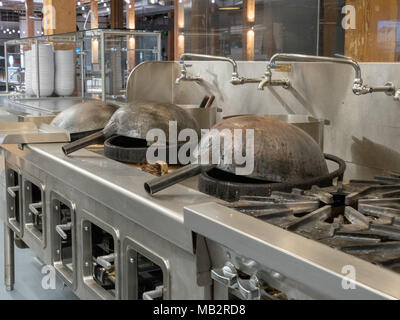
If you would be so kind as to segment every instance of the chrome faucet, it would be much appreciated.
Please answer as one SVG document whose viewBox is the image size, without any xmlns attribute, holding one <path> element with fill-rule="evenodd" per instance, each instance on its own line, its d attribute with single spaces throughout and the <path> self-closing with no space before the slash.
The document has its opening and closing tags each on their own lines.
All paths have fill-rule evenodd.
<svg viewBox="0 0 400 320">
<path fill-rule="evenodd" d="M 181 81 L 199 81 L 203 80 L 199 77 L 193 76 L 188 76 L 187 67 L 191 67 L 193 65 L 188 65 L 181 59 L 180 63 L 181 65 L 181 75 L 180 77 L 176 79 L 176 84 L 180 84 Z"/>
<path fill-rule="evenodd" d="M 272 70 L 277 67 L 276 62 L 279 61 L 288 61 L 311 62 L 329 62 L 349 65 L 353 67 L 355 71 L 355 78 L 353 84 L 352 90 L 355 95 L 363 95 L 375 92 L 385 92 L 387 95 L 394 96 L 396 91 L 394 86 L 392 83 L 388 83 L 384 86 L 377 86 L 375 87 L 364 85 L 363 82 L 360 65 L 352 59 L 346 57 L 342 58 L 326 57 L 297 54 L 278 53 L 273 56 L 268 63 L 266 72 L 263 79 L 259 85 L 259 90 L 264 90 L 264 86 L 281 86 L 288 88 L 290 84 L 288 80 L 272 80 Z"/>
<path fill-rule="evenodd" d="M 182 81 L 199 81 L 203 80 L 199 77 L 193 77 L 187 75 L 187 69 L 190 65 L 185 65 L 185 60 L 188 58 L 197 58 L 203 60 L 219 61 L 223 61 L 227 62 L 231 64 L 233 68 L 232 77 L 230 82 L 234 85 L 240 85 L 248 83 L 258 83 L 263 80 L 260 78 L 257 79 L 240 77 L 238 73 L 238 66 L 235 60 L 227 57 L 208 55 L 188 53 L 183 53 L 180 58 L 180 63 L 182 67 L 181 71 L 181 75 L 176 81 L 177 85 Z"/>
</svg>

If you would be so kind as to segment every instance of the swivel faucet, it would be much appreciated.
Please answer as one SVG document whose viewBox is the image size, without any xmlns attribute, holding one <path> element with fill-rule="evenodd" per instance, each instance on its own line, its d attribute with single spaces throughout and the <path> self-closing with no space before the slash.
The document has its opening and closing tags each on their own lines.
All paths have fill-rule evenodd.
<svg viewBox="0 0 400 320">
<path fill-rule="evenodd" d="M 326 57 L 296 54 L 277 53 L 272 57 L 268 63 L 264 78 L 260 83 L 258 89 L 263 91 L 265 86 L 280 85 L 287 88 L 289 84 L 288 80 L 272 80 L 272 69 L 277 68 L 276 61 L 288 61 L 311 62 L 329 62 L 349 65 L 353 67 L 355 71 L 355 78 L 353 84 L 352 90 L 355 95 L 363 95 L 375 92 L 384 92 L 388 95 L 393 96 L 395 93 L 395 88 L 392 83 L 388 83 L 384 86 L 375 86 L 375 87 L 364 85 L 363 82 L 360 65 L 357 62 L 350 58 L 342 58 Z"/>
<path fill-rule="evenodd" d="M 192 77 L 187 75 L 187 69 L 190 65 L 185 65 L 185 60 L 188 58 L 197 58 L 203 60 L 219 61 L 223 61 L 227 62 L 231 64 L 233 68 L 232 77 L 230 82 L 234 85 L 240 85 L 248 83 L 259 83 L 263 79 L 256 79 L 240 77 L 238 73 L 238 66 L 235 60 L 227 57 L 208 55 L 188 53 L 183 53 L 180 58 L 180 63 L 182 67 L 181 71 L 181 75 L 176 81 L 177 85 L 182 81 L 199 81 L 202 79 L 199 77 Z"/>
</svg>

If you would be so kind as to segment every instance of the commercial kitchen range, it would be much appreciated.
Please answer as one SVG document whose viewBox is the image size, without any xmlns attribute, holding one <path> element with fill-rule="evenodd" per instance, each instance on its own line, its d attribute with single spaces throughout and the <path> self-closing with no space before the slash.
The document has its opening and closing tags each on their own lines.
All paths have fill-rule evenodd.
<svg viewBox="0 0 400 320">
<path fill-rule="evenodd" d="M 252 180 L 238 181 L 233 177 L 214 172 L 180 183 L 152 196 L 147 193 L 143 185 L 154 177 L 136 168 L 106 157 L 101 146 L 83 149 L 67 157 L 62 150 L 63 143 L 23 144 L 2 144 L 2 210 L 5 234 L 5 272 L 7 290 L 13 290 L 14 281 L 20 281 L 14 273 L 14 245 L 27 246 L 46 264 L 54 267 L 59 277 L 82 299 L 238 299 L 247 300 L 272 299 L 400 299 L 400 177 L 398 164 L 391 168 L 361 165 L 349 158 L 345 148 L 352 148 L 345 138 L 354 142 L 371 122 L 364 123 L 365 118 L 375 117 L 390 122 L 383 114 L 382 108 L 395 114 L 399 104 L 387 94 L 395 97 L 394 83 L 370 88 L 366 83 L 381 85 L 395 80 L 397 65 L 362 64 L 364 82 L 354 81 L 353 70 L 344 63 L 307 63 L 309 59 L 297 57 L 300 62 L 283 64 L 277 72 L 267 68 L 264 78 L 252 78 L 266 68 L 264 63 L 238 63 L 231 61 L 193 61 L 191 68 L 182 62 L 146 62 L 133 70 L 128 83 L 127 101 L 144 100 L 181 105 L 195 105 L 206 95 L 215 95 L 215 122 L 223 117 L 238 114 L 305 114 L 326 120 L 325 140 L 319 141 L 325 152 L 331 174 L 319 187 L 310 182 L 294 187 L 260 184 Z M 20 112 L 10 102 L 1 116 L 2 121 L 12 122 Z M 396 133 L 387 132 L 388 141 L 396 147 Z M 28 120 L 35 110 L 26 107 L 23 113 Z M 381 133 L 371 126 L 369 138 Z M 330 71 L 334 80 L 324 79 Z M 250 190 L 257 189 L 256 195 L 245 193 Z M 42 114 L 35 114 L 36 121 L 40 122 Z M 359 154 L 369 154 L 363 149 Z"/>
</svg>

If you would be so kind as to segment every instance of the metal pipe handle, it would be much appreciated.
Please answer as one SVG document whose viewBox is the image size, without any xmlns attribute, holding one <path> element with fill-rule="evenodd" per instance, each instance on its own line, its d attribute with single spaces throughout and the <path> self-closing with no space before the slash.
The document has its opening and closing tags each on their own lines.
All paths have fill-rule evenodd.
<svg viewBox="0 0 400 320">
<path fill-rule="evenodd" d="M 145 183 L 144 186 L 145 190 L 151 195 L 152 195 L 180 182 L 200 174 L 202 170 L 202 166 L 199 164 L 192 164 L 179 169 L 174 172 L 161 177 L 159 177 Z"/>
<path fill-rule="evenodd" d="M 105 136 L 103 132 L 98 132 L 91 135 L 73 142 L 65 145 L 62 148 L 63 151 L 65 155 L 68 155 L 74 152 L 82 149 L 88 146 L 98 143 L 104 143 L 106 137 Z"/>
</svg>

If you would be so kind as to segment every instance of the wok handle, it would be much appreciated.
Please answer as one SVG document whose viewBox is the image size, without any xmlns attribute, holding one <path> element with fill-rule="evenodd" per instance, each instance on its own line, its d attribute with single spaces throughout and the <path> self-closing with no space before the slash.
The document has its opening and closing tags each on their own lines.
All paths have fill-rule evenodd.
<svg viewBox="0 0 400 320">
<path fill-rule="evenodd" d="M 63 146 L 62 149 L 65 155 L 67 155 L 91 145 L 98 143 L 103 143 L 105 139 L 105 134 L 101 131 L 99 132 L 98 132 L 78 140 Z"/>
<path fill-rule="evenodd" d="M 161 177 L 159 177 L 145 183 L 144 186 L 145 190 L 151 195 L 153 195 L 158 192 L 163 190 L 180 182 L 200 174 L 202 170 L 202 166 L 199 164 L 192 164 L 179 169 L 174 172 Z"/>
</svg>

